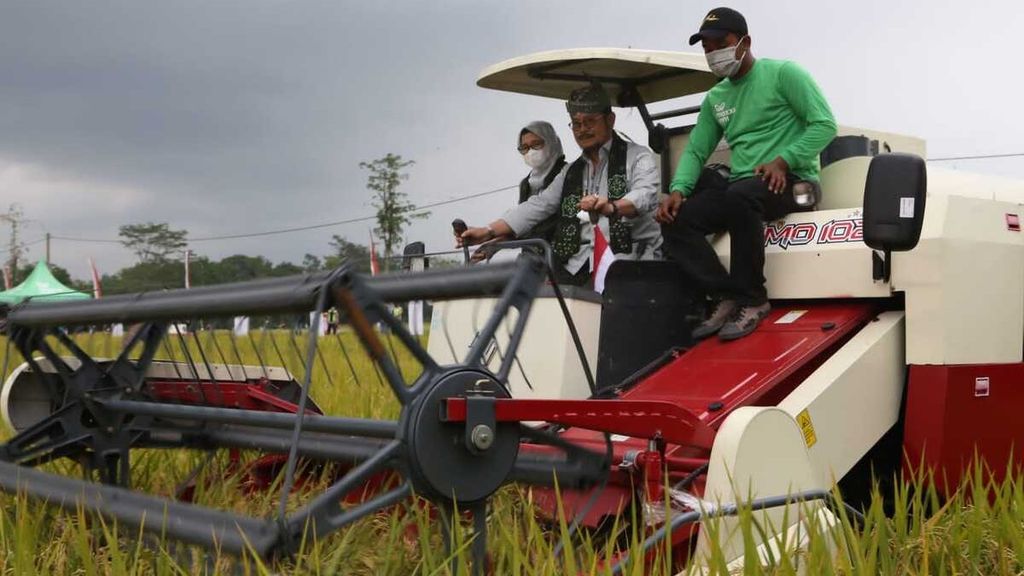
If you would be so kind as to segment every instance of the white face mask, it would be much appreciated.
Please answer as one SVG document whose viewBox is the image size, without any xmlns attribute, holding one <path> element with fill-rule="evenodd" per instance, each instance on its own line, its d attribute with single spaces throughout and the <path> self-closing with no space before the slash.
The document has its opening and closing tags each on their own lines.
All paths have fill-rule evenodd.
<svg viewBox="0 0 1024 576">
<path fill-rule="evenodd" d="M 525 163 L 531 168 L 535 169 L 541 167 L 544 163 L 546 159 L 545 149 L 536 150 L 531 149 L 522 155 Z"/>
<path fill-rule="evenodd" d="M 712 73 L 719 78 L 733 77 L 739 69 L 742 63 L 742 58 L 737 58 L 736 53 L 739 43 L 734 46 L 730 46 L 717 50 L 706 53 L 707 62 Z M 742 42 L 742 37 L 739 42 Z"/>
</svg>

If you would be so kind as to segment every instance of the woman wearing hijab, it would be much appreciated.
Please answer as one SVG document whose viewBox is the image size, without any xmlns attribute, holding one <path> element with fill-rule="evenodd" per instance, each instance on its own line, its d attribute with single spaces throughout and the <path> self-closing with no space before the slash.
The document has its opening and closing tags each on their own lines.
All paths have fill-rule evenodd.
<svg viewBox="0 0 1024 576">
<path fill-rule="evenodd" d="M 523 203 L 546 188 L 562 170 L 566 164 L 561 142 L 550 122 L 535 121 L 528 124 L 520 130 L 517 143 L 517 148 L 525 163 L 532 169 L 520 184 L 519 204 Z M 537 225 L 528 237 L 539 238 L 550 241 L 557 219 L 556 215 Z"/>
</svg>

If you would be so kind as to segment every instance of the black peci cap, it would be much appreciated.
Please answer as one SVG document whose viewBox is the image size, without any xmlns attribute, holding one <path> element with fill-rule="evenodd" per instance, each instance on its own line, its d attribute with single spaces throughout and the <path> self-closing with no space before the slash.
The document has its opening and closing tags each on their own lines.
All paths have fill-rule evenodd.
<svg viewBox="0 0 1024 576">
<path fill-rule="evenodd" d="M 704 38 L 720 38 L 730 33 L 741 35 L 748 35 L 747 22 L 741 13 L 729 8 L 721 7 L 710 10 L 702 22 L 699 31 L 690 37 L 689 44 L 693 45 L 699 42 Z"/>
</svg>

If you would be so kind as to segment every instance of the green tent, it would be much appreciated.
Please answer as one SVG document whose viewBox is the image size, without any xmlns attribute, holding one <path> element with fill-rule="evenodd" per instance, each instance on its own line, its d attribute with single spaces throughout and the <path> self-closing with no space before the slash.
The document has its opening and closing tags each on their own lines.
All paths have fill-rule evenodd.
<svg viewBox="0 0 1024 576">
<path fill-rule="evenodd" d="M 0 303 L 17 304 L 27 299 L 34 301 L 59 301 L 82 300 L 92 298 L 88 294 L 77 291 L 64 285 L 55 278 L 44 261 L 39 261 L 31 273 L 21 284 L 7 291 L 0 291 Z"/>
</svg>

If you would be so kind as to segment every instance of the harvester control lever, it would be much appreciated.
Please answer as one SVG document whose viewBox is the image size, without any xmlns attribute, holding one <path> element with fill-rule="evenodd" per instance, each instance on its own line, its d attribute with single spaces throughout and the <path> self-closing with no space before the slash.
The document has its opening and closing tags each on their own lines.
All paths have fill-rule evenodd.
<svg viewBox="0 0 1024 576">
<path fill-rule="evenodd" d="M 456 219 L 452 221 L 452 227 L 455 235 L 461 238 L 462 235 L 468 228 L 465 222 L 461 219 Z M 464 258 L 464 263 L 469 266 L 470 260 L 469 247 L 463 243 L 462 247 Z"/>
</svg>

